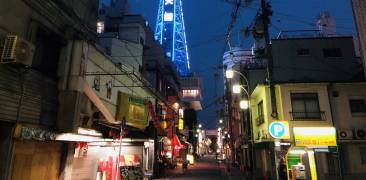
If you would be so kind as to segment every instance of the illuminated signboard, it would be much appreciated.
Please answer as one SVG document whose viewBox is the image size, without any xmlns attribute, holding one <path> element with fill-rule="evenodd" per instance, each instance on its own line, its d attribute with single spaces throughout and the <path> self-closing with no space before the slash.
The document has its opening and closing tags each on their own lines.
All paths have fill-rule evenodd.
<svg viewBox="0 0 366 180">
<path fill-rule="evenodd" d="M 293 129 L 295 141 L 295 145 L 297 146 L 301 146 L 306 147 L 306 146 L 315 147 L 334 146 L 338 145 L 336 143 L 336 131 L 334 127 L 294 127 Z"/>
<path fill-rule="evenodd" d="M 169 21 L 167 22 L 173 21 L 173 13 L 169 12 L 165 12 L 164 15 L 164 21 Z"/>
<path fill-rule="evenodd" d="M 286 121 L 275 121 L 277 122 L 272 122 L 269 126 L 269 133 L 273 138 L 278 139 L 290 139 L 289 123 Z"/>
<path fill-rule="evenodd" d="M 173 0 L 165 0 L 165 5 L 173 5 Z"/>
<path fill-rule="evenodd" d="M 184 128 L 184 120 L 181 118 L 179 118 L 179 122 L 178 127 L 179 130 L 183 130 Z"/>
</svg>

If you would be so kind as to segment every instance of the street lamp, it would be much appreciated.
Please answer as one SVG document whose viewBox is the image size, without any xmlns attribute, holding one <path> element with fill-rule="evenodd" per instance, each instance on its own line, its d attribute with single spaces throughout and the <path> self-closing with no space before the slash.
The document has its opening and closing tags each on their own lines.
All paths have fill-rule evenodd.
<svg viewBox="0 0 366 180">
<path fill-rule="evenodd" d="M 241 90 L 242 86 L 238 84 L 234 84 L 236 85 L 233 85 L 232 90 L 234 94 L 240 94 L 241 92 Z"/>
<path fill-rule="evenodd" d="M 198 124 L 200 125 L 197 127 L 202 128 L 202 124 Z"/>
<path fill-rule="evenodd" d="M 250 96 L 248 90 L 243 87 L 242 85 L 238 84 L 234 84 L 232 88 L 232 92 L 235 94 L 240 94 L 242 89 L 243 91 L 244 89 L 244 91 L 249 98 Z"/>
<path fill-rule="evenodd" d="M 234 77 L 234 73 L 236 73 L 240 75 L 246 82 L 247 85 L 249 85 L 249 82 L 246 76 L 240 72 L 232 69 L 227 69 L 225 73 L 226 78 L 228 79 L 232 79 Z"/>
<path fill-rule="evenodd" d="M 223 121 L 221 118 L 219 121 L 220 124 L 224 122 Z"/>
<path fill-rule="evenodd" d="M 230 69 L 228 69 L 228 71 L 227 69 L 225 73 L 226 77 L 226 78 L 230 79 L 233 78 L 234 74 L 234 71 Z"/>
<path fill-rule="evenodd" d="M 246 109 L 250 108 L 249 107 L 249 101 L 247 100 L 241 100 L 239 106 L 240 104 L 240 108 L 245 110 Z"/>
</svg>

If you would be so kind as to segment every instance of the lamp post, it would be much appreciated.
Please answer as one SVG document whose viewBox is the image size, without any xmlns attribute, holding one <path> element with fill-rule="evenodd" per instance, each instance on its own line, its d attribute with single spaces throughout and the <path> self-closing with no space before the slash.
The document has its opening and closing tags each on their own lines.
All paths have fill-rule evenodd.
<svg viewBox="0 0 366 180">
<path fill-rule="evenodd" d="M 234 77 L 234 73 L 238 74 L 247 82 L 245 82 L 248 86 L 249 84 L 249 82 L 246 76 L 240 72 L 232 69 L 228 69 L 227 71 L 226 69 L 225 75 L 227 79 L 232 79 Z"/>
<path fill-rule="evenodd" d="M 238 71 L 231 69 L 229 69 L 225 71 L 225 75 L 227 79 L 231 79 L 234 78 L 234 74 L 239 74 L 245 84 L 244 86 L 239 84 L 234 84 L 232 88 L 232 93 L 237 94 L 241 94 L 242 90 L 245 93 L 247 98 L 240 101 L 239 105 L 240 109 L 244 110 L 248 110 L 250 106 L 250 105 L 249 82 L 247 77 L 242 73 Z M 245 115 L 243 114 L 242 120 L 243 126 L 243 128 L 247 127 L 247 131 L 241 133 L 246 134 L 247 139 L 244 139 L 244 141 L 251 144 L 251 157 L 247 157 L 249 158 L 250 166 L 253 167 L 254 165 L 253 156 L 254 158 L 253 139 L 253 133 L 252 128 L 251 115 L 250 111 L 245 111 L 242 113 L 248 113 Z M 243 158 L 243 162 L 244 164 L 244 160 Z M 247 121 L 244 120 L 247 119 Z"/>
</svg>

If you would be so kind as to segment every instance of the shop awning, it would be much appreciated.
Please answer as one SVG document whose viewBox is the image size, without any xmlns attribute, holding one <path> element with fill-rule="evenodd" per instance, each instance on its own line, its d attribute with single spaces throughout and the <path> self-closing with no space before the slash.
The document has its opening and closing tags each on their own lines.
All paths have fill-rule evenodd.
<svg viewBox="0 0 366 180">
<path fill-rule="evenodd" d="M 164 135 L 165 133 L 164 129 L 162 127 L 161 123 L 158 118 L 155 112 L 151 101 L 148 101 L 148 108 L 150 116 L 151 116 L 154 127 L 155 127 L 160 135 Z"/>
</svg>

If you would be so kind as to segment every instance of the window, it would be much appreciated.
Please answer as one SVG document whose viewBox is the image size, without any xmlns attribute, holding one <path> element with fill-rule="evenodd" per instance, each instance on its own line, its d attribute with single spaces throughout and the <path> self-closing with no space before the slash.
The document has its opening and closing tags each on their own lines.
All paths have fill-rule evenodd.
<svg viewBox="0 0 366 180">
<path fill-rule="evenodd" d="M 297 55 L 300 56 L 305 56 L 310 55 L 310 50 L 308 49 L 297 49 Z"/>
<path fill-rule="evenodd" d="M 341 48 L 325 48 L 324 47 L 323 52 L 324 57 L 328 58 L 343 57 L 342 51 Z"/>
<path fill-rule="evenodd" d="M 293 120 L 306 119 L 317 119 L 321 120 L 322 116 L 321 115 L 317 93 L 291 93 L 292 112 L 291 112 Z"/>
<path fill-rule="evenodd" d="M 33 58 L 32 67 L 40 72 L 45 75 L 52 78 L 57 79 L 57 72 L 60 55 L 60 50 L 61 50 L 63 46 L 64 48 L 63 39 L 55 34 L 48 31 L 45 29 L 41 28 L 36 32 L 36 36 L 35 47 L 36 47 L 34 56 Z"/>
<path fill-rule="evenodd" d="M 264 122 L 264 118 L 263 105 L 263 101 L 260 101 L 257 106 L 257 114 L 258 116 L 256 120 L 256 124 L 259 125 L 263 124 Z"/>
<path fill-rule="evenodd" d="M 351 99 L 349 100 L 350 108 L 351 112 L 354 113 L 366 113 L 366 107 L 365 100 L 363 99 Z"/>
<path fill-rule="evenodd" d="M 366 147 L 361 147 L 359 148 L 360 150 L 361 164 L 366 164 Z"/>
</svg>

